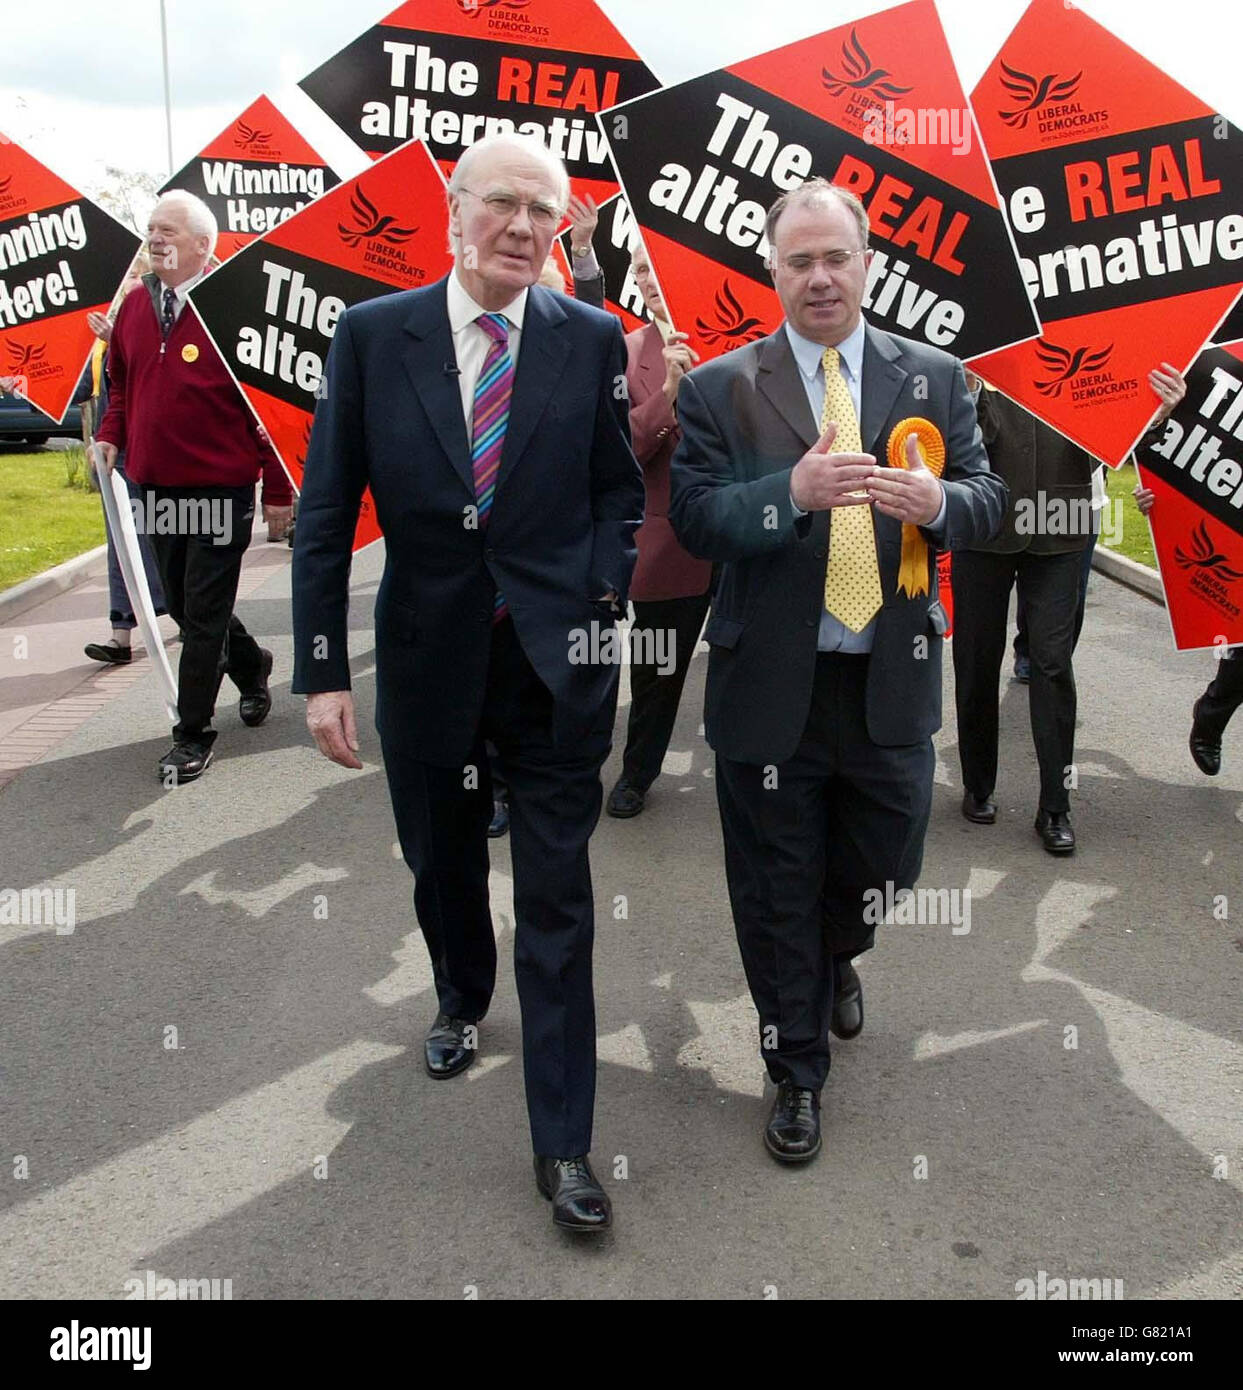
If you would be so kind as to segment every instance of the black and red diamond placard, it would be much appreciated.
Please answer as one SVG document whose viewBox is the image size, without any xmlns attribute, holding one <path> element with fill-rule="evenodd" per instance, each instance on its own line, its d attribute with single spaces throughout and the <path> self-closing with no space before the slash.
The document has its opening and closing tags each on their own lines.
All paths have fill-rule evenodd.
<svg viewBox="0 0 1243 1390">
<path fill-rule="evenodd" d="M 216 257 L 223 262 L 257 237 L 279 225 L 339 181 L 335 173 L 267 97 L 262 95 L 161 188 L 161 193 L 173 188 L 188 190 L 204 200 L 215 215 L 219 229 Z"/>
<path fill-rule="evenodd" d="M 86 322 L 90 311 L 106 312 L 141 243 L 138 237 L 7 137 L 0 135 L 0 379 L 14 382 L 14 389 L 55 421 L 61 421 L 72 400 L 84 363 L 96 338 Z"/>
<path fill-rule="evenodd" d="M 630 245 L 637 229 L 624 195 L 619 193 L 599 206 L 599 222 L 593 241 L 593 250 L 604 277 L 605 307 L 619 318 L 626 333 L 644 325 L 651 318 L 631 271 Z M 567 274 L 572 274 L 572 253 L 570 232 L 566 230 L 559 238 L 560 252 Z"/>
<path fill-rule="evenodd" d="M 1183 369 L 1196 355 L 1243 289 L 1243 133 L 1082 12 L 1057 0 L 1033 0 L 971 97 L 1043 329 L 1039 340 L 972 362 L 975 371 L 1080 445 L 1113 465 L 1123 461 L 1160 403 L 1145 378 L 1163 360 Z"/>
<path fill-rule="evenodd" d="M 350 306 L 398 290 L 420 288 L 441 278 L 453 264 L 445 233 L 444 179 L 422 142 L 412 142 L 331 191 L 247 247 L 193 289 L 191 299 L 224 360 L 269 436 L 296 486 L 300 485 L 315 405 L 331 340 L 341 313 Z M 356 550 L 381 535 L 369 493 L 365 495 L 355 540 Z"/>
<path fill-rule="evenodd" d="M 593 0 L 408 0 L 301 81 L 300 85 L 359 146 L 376 157 L 411 139 L 423 139 L 448 176 L 465 148 L 485 135 L 506 129 L 539 136 L 566 163 L 575 191 L 602 200 L 619 191 L 603 137 L 596 128 L 593 113 L 656 88 L 660 83 Z"/>
<path fill-rule="evenodd" d="M 1243 345 L 1206 348 L 1187 372 L 1187 394 L 1169 419 L 1151 433 L 1136 451 L 1141 483 L 1157 494 L 1150 520 L 1176 648 L 1183 650 L 1243 643 Z"/>
<path fill-rule="evenodd" d="M 765 213 L 779 195 L 814 174 L 856 191 L 868 210 L 874 252 L 863 309 L 870 323 L 967 357 L 1029 338 L 1039 329 L 1020 275 L 988 167 L 932 0 L 914 1 L 630 102 L 599 117 L 674 322 L 705 359 L 770 332 L 781 322 L 781 309 L 766 266 Z"/>
</svg>

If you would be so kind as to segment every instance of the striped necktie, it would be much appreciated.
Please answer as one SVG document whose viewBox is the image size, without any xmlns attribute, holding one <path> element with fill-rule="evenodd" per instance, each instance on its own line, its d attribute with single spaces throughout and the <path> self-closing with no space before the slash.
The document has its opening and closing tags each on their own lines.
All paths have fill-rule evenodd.
<svg viewBox="0 0 1243 1390">
<path fill-rule="evenodd" d="M 482 314 L 475 320 L 491 340 L 475 389 L 472 422 L 472 465 L 480 529 L 486 527 L 492 505 L 509 415 L 514 375 L 514 365 L 509 349 L 509 326 L 504 314 Z M 499 589 L 495 597 L 493 623 L 499 622 L 508 610 Z"/>
</svg>

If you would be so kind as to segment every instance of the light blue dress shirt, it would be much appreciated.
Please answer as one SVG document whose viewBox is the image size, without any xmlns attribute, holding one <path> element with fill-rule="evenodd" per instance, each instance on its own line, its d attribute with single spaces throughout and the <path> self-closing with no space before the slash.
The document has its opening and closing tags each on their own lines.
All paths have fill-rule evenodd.
<svg viewBox="0 0 1243 1390">
<path fill-rule="evenodd" d="M 826 391 L 823 364 L 824 345 L 808 340 L 799 334 L 786 322 L 785 331 L 795 359 L 817 431 L 822 416 Z M 871 652 L 877 618 L 873 619 L 862 631 L 855 633 L 825 609 L 821 615 L 817 647 L 820 651 L 862 654 Z M 836 347 L 839 357 L 839 367 L 847 385 L 857 417 L 861 421 L 862 372 L 865 341 L 865 324 L 861 317 L 856 329 Z M 941 527 L 945 519 L 946 501 L 943 495 L 940 512 L 927 529 L 935 530 Z M 804 514 L 791 500 L 791 507 L 796 517 Z"/>
</svg>

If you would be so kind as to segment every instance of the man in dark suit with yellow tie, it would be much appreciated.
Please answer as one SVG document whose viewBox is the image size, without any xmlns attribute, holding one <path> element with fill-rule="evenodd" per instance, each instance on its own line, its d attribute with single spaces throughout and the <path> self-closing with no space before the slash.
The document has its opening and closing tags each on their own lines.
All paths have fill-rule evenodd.
<svg viewBox="0 0 1243 1390">
<path fill-rule="evenodd" d="M 322 753 L 345 766 L 359 767 L 346 638 L 350 554 L 361 494 L 370 485 L 386 543 L 386 565 L 376 602 L 377 723 L 402 852 L 415 877 L 414 906 L 431 955 L 440 1009 L 425 1042 L 425 1068 L 435 1080 L 454 1077 L 471 1064 L 495 982 L 496 949 L 489 907 L 487 831 L 494 807 L 485 739 L 493 742 L 510 794 L 515 919 L 515 973 L 522 1014 L 525 1080 L 538 1186 L 558 1225 L 576 1231 L 600 1231 L 611 1223 L 610 1203 L 589 1165 L 596 1064 L 592 966 L 594 915 L 587 845 L 601 807 L 600 768 L 610 749 L 619 673 L 600 637 L 624 609 L 643 506 L 643 479 L 629 444 L 622 335 L 616 319 L 535 285 L 570 194 L 564 166 L 538 143 L 498 135 L 468 148 L 450 180 L 447 205 L 456 268 L 438 284 L 365 302 L 345 312 L 337 328 L 308 454 L 294 556 L 295 691 L 307 692 L 307 722 Z"/>
<path fill-rule="evenodd" d="M 678 418 L 684 436 L 674 461 L 670 520 L 690 552 L 723 565 L 705 636 L 710 645 L 704 729 L 714 751 L 730 900 L 746 976 L 759 1014 L 761 1055 L 778 1090 L 763 1140 L 779 1162 L 806 1162 L 820 1150 L 819 1094 L 829 1071 L 828 1031 L 850 1038 L 862 1029 L 862 990 L 851 958 L 870 946 L 876 894 L 911 888 L 920 871 L 934 769 L 931 735 L 940 726 L 943 610 L 936 596 L 935 550 L 986 540 L 999 526 L 1007 490 L 991 475 L 961 364 L 944 352 L 875 330 L 860 316 L 869 260 L 867 214 L 855 196 L 816 178 L 781 197 L 768 214 L 769 266 L 787 320 L 776 333 L 690 372 L 678 392 Z M 899 467 L 885 466 L 895 435 Z M 930 458 L 942 472 L 921 465 L 920 442 Z"/>
</svg>

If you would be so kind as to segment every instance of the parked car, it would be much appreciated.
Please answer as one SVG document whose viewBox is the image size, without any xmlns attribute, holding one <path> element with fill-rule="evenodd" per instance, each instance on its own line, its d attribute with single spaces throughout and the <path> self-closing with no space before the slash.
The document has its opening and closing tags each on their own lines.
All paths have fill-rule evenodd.
<svg viewBox="0 0 1243 1390">
<path fill-rule="evenodd" d="M 0 390 L 0 443 L 25 442 L 32 445 L 41 445 L 53 438 L 67 438 L 80 440 L 82 436 L 81 402 L 90 396 L 90 373 L 88 368 L 75 391 L 74 402 L 67 411 L 64 420 L 58 423 L 19 396 Z"/>
</svg>

